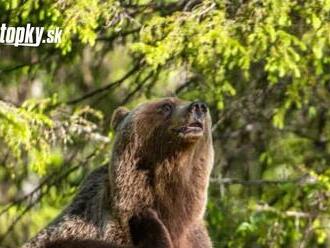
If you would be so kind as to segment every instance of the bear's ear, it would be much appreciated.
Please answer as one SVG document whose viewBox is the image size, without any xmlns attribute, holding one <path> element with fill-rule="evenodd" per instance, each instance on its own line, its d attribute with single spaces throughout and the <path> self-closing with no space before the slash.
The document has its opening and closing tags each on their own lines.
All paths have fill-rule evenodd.
<svg viewBox="0 0 330 248">
<path fill-rule="evenodd" d="M 113 112 L 111 122 L 111 127 L 114 129 L 116 129 L 119 124 L 124 118 L 125 117 L 129 114 L 129 110 L 127 108 L 123 107 L 120 107 L 118 108 Z"/>
</svg>

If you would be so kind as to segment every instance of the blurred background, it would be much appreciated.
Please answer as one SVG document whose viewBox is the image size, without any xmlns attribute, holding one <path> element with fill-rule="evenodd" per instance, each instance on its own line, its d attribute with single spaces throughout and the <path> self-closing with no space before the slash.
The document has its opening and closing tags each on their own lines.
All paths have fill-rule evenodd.
<svg viewBox="0 0 330 248">
<path fill-rule="evenodd" d="M 199 99 L 208 103 L 213 117 L 213 135 L 216 159 L 211 179 L 206 219 L 215 248 L 228 247 L 330 247 L 330 143 L 330 0 L 303 1 L 299 0 L 224 0 L 214 1 L 184 0 L 178 1 L 118 0 L 7 0 L 0 2 L 0 21 L 8 26 L 24 26 L 28 23 L 35 27 L 43 27 L 47 30 L 59 27 L 63 33 L 59 44 L 42 44 L 38 47 L 17 47 L 0 44 L 0 247 L 18 247 L 48 223 L 70 202 L 83 178 L 93 169 L 108 163 L 113 134 L 109 122 L 113 110 L 120 105 L 132 107 L 149 99 L 167 96 L 175 96 L 189 100 Z"/>
</svg>

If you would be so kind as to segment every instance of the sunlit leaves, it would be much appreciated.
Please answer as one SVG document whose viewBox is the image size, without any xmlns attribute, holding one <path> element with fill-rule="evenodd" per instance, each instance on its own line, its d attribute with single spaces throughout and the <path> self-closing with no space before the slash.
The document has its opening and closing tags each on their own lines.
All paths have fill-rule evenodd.
<svg viewBox="0 0 330 248">
<path fill-rule="evenodd" d="M 18 109 L 1 102 L 0 109 L 1 118 L 0 127 L 0 136 L 8 146 L 12 155 L 22 162 L 23 153 L 28 153 L 28 157 L 30 165 L 35 170 L 44 173 L 45 166 L 50 163 L 51 157 L 51 151 L 46 134 L 44 130 L 52 128 L 53 122 L 43 114 L 30 112 L 23 108 Z M 41 134 L 46 139 L 40 138 Z"/>
<path fill-rule="evenodd" d="M 52 113 L 56 116 L 52 116 L 46 110 L 57 104 L 56 98 L 50 98 L 39 101 L 31 100 L 24 103 L 20 109 L 0 101 L 0 136 L 3 140 L 5 145 L 8 149 L 8 153 L 14 159 L 6 165 L 12 167 L 19 168 L 23 166 L 29 166 L 35 171 L 42 175 L 46 173 L 47 166 L 51 165 L 56 167 L 62 160 L 61 151 L 55 147 L 61 144 L 65 146 L 74 142 L 74 137 L 79 137 L 103 143 L 108 143 L 110 139 L 102 135 L 97 132 L 98 124 L 102 121 L 103 117 L 101 113 L 88 107 L 79 109 L 70 116 L 61 115 L 60 113 Z"/>
</svg>

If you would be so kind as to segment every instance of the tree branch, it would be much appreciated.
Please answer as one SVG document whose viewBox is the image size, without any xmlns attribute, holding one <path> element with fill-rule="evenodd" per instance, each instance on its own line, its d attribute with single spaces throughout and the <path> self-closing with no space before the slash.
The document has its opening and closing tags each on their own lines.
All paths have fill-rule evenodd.
<svg viewBox="0 0 330 248">
<path fill-rule="evenodd" d="M 73 100 L 67 101 L 66 104 L 69 105 L 77 104 L 78 103 L 94 96 L 105 91 L 107 91 L 121 84 L 122 83 L 134 74 L 140 67 L 143 63 L 142 61 L 142 63 L 138 63 L 129 71 L 121 78 L 119 80 L 115 81 L 97 89 L 90 92 L 84 95 Z"/>
<path fill-rule="evenodd" d="M 9 73 L 13 71 L 18 70 L 27 66 L 29 67 L 40 63 L 40 61 L 37 61 L 29 63 L 25 64 L 22 64 L 11 67 L 0 69 L 0 74 Z"/>
<path fill-rule="evenodd" d="M 99 41 L 102 41 L 111 42 L 118 38 L 122 38 L 127 36 L 131 34 L 137 33 L 141 30 L 140 26 L 139 28 L 135 28 L 135 29 L 128 30 L 121 32 L 116 33 L 108 37 L 104 36 L 99 37 L 95 40 Z"/>
<path fill-rule="evenodd" d="M 133 96 L 140 90 L 141 90 L 145 83 L 152 77 L 153 73 L 153 71 L 152 71 L 139 83 L 138 84 L 133 90 L 134 91 L 131 91 L 121 103 L 120 105 L 124 105 L 128 103 Z"/>
<path fill-rule="evenodd" d="M 314 215 L 312 213 L 296 211 L 288 210 L 290 211 L 281 211 L 273 207 L 266 205 L 257 205 L 255 208 L 256 211 L 261 212 L 272 212 L 280 214 L 285 216 L 286 217 L 304 218 L 310 218 Z"/>
<path fill-rule="evenodd" d="M 265 180 L 261 179 L 249 180 L 244 180 L 236 178 L 212 178 L 209 180 L 213 183 L 221 184 L 226 185 L 238 184 L 242 185 L 253 186 L 264 185 L 289 184 L 308 185 L 315 184 L 317 183 L 317 179 L 312 177 L 308 175 L 304 175 L 304 176 L 294 179 L 282 180 L 283 179 L 277 180 Z"/>
<path fill-rule="evenodd" d="M 49 186 L 45 192 L 40 191 L 40 193 L 36 199 L 35 199 L 26 206 L 21 213 L 19 213 L 16 217 L 11 223 L 7 229 L 0 237 L 0 243 L 5 239 L 8 234 L 12 232 L 17 223 L 23 218 L 25 214 L 31 210 L 36 203 L 38 203 L 41 198 L 49 191 L 50 187 Z M 60 181 L 65 178 L 74 171 L 78 169 L 80 166 L 81 165 L 77 165 L 64 172 L 63 174 L 56 178 L 55 179 L 52 183 L 52 185 L 54 185 Z M 40 189 L 39 186 L 38 189 Z"/>
</svg>

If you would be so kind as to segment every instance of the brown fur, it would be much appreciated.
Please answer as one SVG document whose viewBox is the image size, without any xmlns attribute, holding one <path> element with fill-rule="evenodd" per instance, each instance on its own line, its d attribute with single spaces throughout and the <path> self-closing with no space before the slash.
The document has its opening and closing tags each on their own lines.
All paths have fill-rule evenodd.
<svg viewBox="0 0 330 248">
<path fill-rule="evenodd" d="M 133 244 L 132 246 L 124 246 L 116 245 L 112 243 L 106 241 L 87 239 L 61 239 L 46 243 L 45 248 L 82 248 L 80 247 L 89 248 L 156 248 L 171 248 L 173 247 L 171 239 L 169 234 L 166 228 L 161 221 L 155 211 L 151 209 L 147 209 L 140 214 L 132 217 L 129 222 L 130 232 Z"/>
<path fill-rule="evenodd" d="M 60 239 L 55 241 L 47 243 L 45 246 L 45 248 L 125 248 L 121 246 L 117 246 L 105 241 L 95 240 L 87 240 L 67 239 L 69 240 L 62 239 L 64 240 Z"/>
<path fill-rule="evenodd" d="M 212 246 L 203 222 L 203 217 L 205 210 L 209 177 L 213 162 L 213 150 L 211 134 L 211 120 L 208 113 L 204 114 L 202 120 L 204 129 L 201 137 L 188 138 L 175 130 L 193 121 L 198 113 L 190 109 L 190 103 L 174 98 L 169 98 L 143 104 L 130 112 L 122 111 L 116 111 L 121 115 L 114 116 L 116 131 L 116 137 L 113 149 L 109 177 L 102 168 L 89 177 L 83 185 L 82 189 L 67 210 L 54 222 L 25 247 L 39 247 L 46 240 L 55 240 L 69 237 L 78 238 L 87 238 L 110 241 L 117 245 L 131 245 L 128 224 L 132 217 L 141 213 L 144 209 L 151 208 L 155 209 L 169 233 L 175 248 L 208 247 Z M 169 115 L 166 104 L 172 106 L 173 110 Z"/>
</svg>

